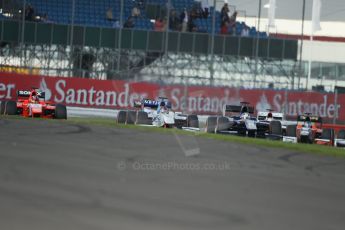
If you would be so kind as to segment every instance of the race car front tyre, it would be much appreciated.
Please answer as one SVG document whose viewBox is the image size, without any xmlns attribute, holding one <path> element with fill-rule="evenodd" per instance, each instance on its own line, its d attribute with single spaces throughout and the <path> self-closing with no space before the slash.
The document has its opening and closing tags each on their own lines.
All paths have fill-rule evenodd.
<svg viewBox="0 0 345 230">
<path fill-rule="evenodd" d="M 210 116 L 212 117 L 208 117 L 206 123 L 206 132 L 209 133 L 215 133 L 215 131 L 217 124 L 217 119 L 219 119 L 215 116 Z"/>
<path fill-rule="evenodd" d="M 148 119 L 148 114 L 146 112 L 142 111 L 138 111 L 137 117 L 137 121 L 136 124 L 145 125 L 146 125 L 152 124 L 152 120 L 151 122 L 149 118 Z"/>
<path fill-rule="evenodd" d="M 342 141 L 338 141 L 336 147 L 340 147 L 343 148 L 345 147 L 345 141 L 341 140 Z"/>
<path fill-rule="evenodd" d="M 117 123 L 120 124 L 125 124 L 126 122 L 127 115 L 127 111 L 121 110 L 120 110 L 117 115 Z"/>
<path fill-rule="evenodd" d="M 137 119 L 137 111 L 128 111 L 127 114 L 126 124 L 135 124 Z"/>
<path fill-rule="evenodd" d="M 229 130 L 230 125 L 229 124 L 229 119 L 226 117 L 218 117 L 217 121 L 217 125 L 216 130 L 218 132 L 225 131 Z"/>
<path fill-rule="evenodd" d="M 8 101 L 6 102 L 5 103 L 5 109 L 4 114 L 9 115 L 16 115 L 17 113 L 17 103 L 14 101 Z"/>
<path fill-rule="evenodd" d="M 187 118 L 187 127 L 198 128 L 199 128 L 199 123 L 198 116 L 196 115 L 188 115 Z"/>
<path fill-rule="evenodd" d="M 67 119 L 67 111 L 66 106 L 61 104 L 57 104 L 55 108 L 55 119 Z"/>
</svg>

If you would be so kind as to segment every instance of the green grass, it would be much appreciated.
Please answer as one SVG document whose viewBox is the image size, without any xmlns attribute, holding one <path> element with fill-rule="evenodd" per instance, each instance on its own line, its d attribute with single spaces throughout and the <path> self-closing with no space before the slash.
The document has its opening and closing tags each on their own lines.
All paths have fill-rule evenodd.
<svg viewBox="0 0 345 230">
<path fill-rule="evenodd" d="M 327 146 L 316 145 L 308 144 L 301 144 L 287 143 L 280 141 L 273 141 L 265 139 L 257 139 L 253 138 L 241 137 L 233 135 L 225 135 L 206 133 L 203 132 L 197 133 L 176 129 L 168 129 L 149 127 L 138 126 L 132 125 L 116 124 L 115 119 L 95 118 L 70 118 L 68 122 L 81 124 L 94 125 L 98 125 L 110 127 L 133 129 L 149 132 L 172 133 L 176 133 L 182 135 L 194 135 L 201 138 L 205 138 L 217 140 L 222 141 L 226 141 L 239 143 L 248 145 L 257 146 L 280 149 L 285 149 L 297 152 L 317 154 L 321 155 L 341 157 L 345 157 L 345 149 L 335 148 Z"/>
<path fill-rule="evenodd" d="M 193 135 L 202 138 L 206 138 L 215 140 L 232 142 L 239 143 L 247 145 L 265 147 L 279 149 L 284 149 L 296 152 L 316 154 L 328 156 L 345 157 L 345 149 L 317 145 L 307 144 L 301 144 L 285 143 L 281 141 L 274 141 L 263 139 L 257 139 L 253 138 L 241 137 L 233 135 L 225 135 L 205 133 L 203 132 L 197 133 L 176 129 L 166 129 L 160 128 L 139 126 L 131 125 L 117 124 L 115 119 L 99 118 L 70 118 L 66 121 L 64 120 L 60 120 L 42 119 L 36 118 L 39 120 L 46 120 L 50 122 L 64 122 L 72 124 L 91 125 L 96 125 L 106 127 L 133 129 L 140 131 L 147 132 L 155 132 L 172 134 L 173 133 L 181 135 Z M 6 119 L 29 119 L 27 118 L 22 118 L 18 116 L 5 116 Z"/>
</svg>

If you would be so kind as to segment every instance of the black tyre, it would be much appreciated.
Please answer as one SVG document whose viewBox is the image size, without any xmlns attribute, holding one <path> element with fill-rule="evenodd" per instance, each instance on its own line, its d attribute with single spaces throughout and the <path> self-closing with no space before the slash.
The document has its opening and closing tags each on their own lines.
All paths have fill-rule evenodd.
<svg viewBox="0 0 345 230">
<path fill-rule="evenodd" d="M 282 126 L 280 121 L 279 121 L 274 120 L 270 122 L 270 134 L 277 135 L 282 135 Z"/>
<path fill-rule="evenodd" d="M 206 123 L 206 132 L 209 133 L 215 133 L 215 131 L 217 124 L 217 119 L 219 119 L 215 116 L 211 116 L 213 117 L 208 117 Z"/>
<path fill-rule="evenodd" d="M 337 139 L 345 139 L 345 130 L 341 130 L 338 132 Z"/>
<path fill-rule="evenodd" d="M 137 111 L 128 111 L 127 114 L 126 124 L 136 124 L 137 116 Z"/>
<path fill-rule="evenodd" d="M 254 130 L 248 130 L 248 135 L 247 133 L 248 137 L 250 137 L 255 138 L 256 136 L 256 131 Z"/>
<path fill-rule="evenodd" d="M 5 104 L 6 102 L 5 101 L 1 101 L 0 108 L 0 115 L 4 115 L 5 109 Z"/>
<path fill-rule="evenodd" d="M 297 126 L 295 125 L 289 125 L 287 126 L 286 127 L 286 136 L 291 137 L 295 137 L 297 136 L 296 132 Z"/>
<path fill-rule="evenodd" d="M 345 146 L 345 141 L 338 141 L 337 143 L 337 147 L 339 147 L 344 148 Z"/>
<path fill-rule="evenodd" d="M 334 141 L 335 133 L 334 134 L 334 129 L 332 129 L 326 128 L 328 129 L 324 129 L 322 130 L 321 139 L 324 139 Z"/>
<path fill-rule="evenodd" d="M 229 130 L 230 125 L 229 124 L 229 119 L 226 117 L 218 117 L 217 121 L 217 125 L 216 130 L 218 132 L 222 131 L 226 131 Z"/>
<path fill-rule="evenodd" d="M 137 117 L 137 121 L 136 124 L 148 125 L 152 123 L 148 117 L 148 114 L 146 112 L 142 111 L 138 111 Z"/>
<path fill-rule="evenodd" d="M 120 124 L 124 124 L 126 123 L 127 111 L 120 110 L 117 115 L 117 123 Z"/>
<path fill-rule="evenodd" d="M 61 104 L 57 104 L 55 110 L 55 119 L 67 119 L 67 111 L 66 106 Z"/>
<path fill-rule="evenodd" d="M 6 102 L 5 103 L 5 109 L 4 114 L 9 115 L 16 115 L 17 113 L 17 103 L 14 101 L 8 101 Z"/>
<path fill-rule="evenodd" d="M 187 127 L 198 128 L 199 128 L 199 123 L 198 116 L 196 115 L 188 115 L 187 118 Z"/>
<path fill-rule="evenodd" d="M 257 123 L 256 126 L 257 126 L 257 130 L 256 137 L 260 138 L 264 138 L 266 137 L 266 133 L 270 132 L 269 131 L 269 124 L 265 123 Z"/>
<path fill-rule="evenodd" d="M 308 136 L 301 136 L 300 138 L 300 142 L 303 143 L 311 144 L 312 142 L 310 137 Z"/>
<path fill-rule="evenodd" d="M 247 130 L 244 128 L 242 127 L 237 130 L 237 134 L 240 136 L 246 136 L 247 134 Z"/>
<path fill-rule="evenodd" d="M 120 110 L 117 114 L 116 122 L 119 124 L 124 124 L 126 123 L 127 115 L 127 111 L 123 110 Z"/>
</svg>

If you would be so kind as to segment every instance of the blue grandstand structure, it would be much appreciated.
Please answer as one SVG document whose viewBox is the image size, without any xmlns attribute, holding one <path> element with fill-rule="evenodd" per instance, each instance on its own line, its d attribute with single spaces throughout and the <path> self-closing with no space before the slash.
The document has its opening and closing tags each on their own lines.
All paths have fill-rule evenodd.
<svg viewBox="0 0 345 230">
<path fill-rule="evenodd" d="M 114 27 L 114 22 L 115 21 L 122 22 L 124 23 L 131 14 L 131 12 L 134 6 L 138 6 L 141 12 L 140 17 L 134 18 L 134 29 L 150 30 L 154 29 L 154 24 L 150 17 L 147 16 L 146 9 L 147 5 L 155 5 L 164 10 L 167 8 L 167 0 L 148 0 L 144 1 L 140 0 L 96 0 L 75 0 L 73 5 L 73 1 L 69 0 L 26 0 L 26 4 L 30 4 L 35 9 L 35 15 L 40 16 L 47 15 L 49 21 L 58 24 L 69 24 L 90 26 L 99 27 Z M 193 21 L 197 28 L 197 32 L 208 33 L 212 33 L 213 17 L 212 17 L 214 8 L 211 6 L 209 17 L 205 18 L 198 18 Z M 190 10 L 199 2 L 192 0 L 171 0 L 170 9 L 176 10 L 178 16 L 185 9 Z M 221 22 L 220 15 L 220 11 L 215 11 L 215 33 L 220 33 Z M 244 27 L 246 26 L 244 22 L 237 22 L 233 32 L 234 35 L 240 36 Z M 255 27 L 251 27 L 249 31 L 249 36 L 256 36 L 265 37 L 267 36 L 266 32 L 258 32 Z M 106 12 L 110 7 L 112 10 L 114 20 L 112 21 L 107 20 L 105 16 Z M 17 2 L 19 6 L 25 3 L 21 0 Z M 121 1 L 124 4 L 121 13 Z M 5 17 L 0 13 L 0 17 L 3 18 Z M 74 14 L 72 14 L 73 8 L 74 10 Z"/>
<path fill-rule="evenodd" d="M 158 16 L 162 18 L 166 17 L 168 10 L 175 11 L 180 23 L 180 16 L 184 9 L 190 11 L 196 8 L 199 1 L 189 0 L 6 0 L 0 0 L 0 27 L 0 55 L 2 59 L 1 65 L 33 69 L 39 69 L 40 74 L 51 76 L 78 77 L 98 79 L 134 79 L 140 81 L 151 81 L 169 84 L 187 84 L 203 85 L 207 84 L 236 87 L 246 85 L 250 87 L 267 87 L 270 83 L 274 83 L 275 87 L 285 88 L 296 85 L 295 77 L 299 74 L 300 69 L 297 60 L 297 40 L 291 40 L 276 38 L 260 31 L 251 25 L 245 37 L 242 32 L 244 28 L 248 29 L 247 23 L 237 20 L 231 27 L 231 31 L 226 36 L 221 28 L 221 13 L 212 6 L 208 9 L 209 14 L 192 19 L 196 29 L 191 32 L 180 32 L 178 28 L 174 30 L 155 30 L 154 19 Z M 120 28 L 131 15 L 134 7 L 139 7 L 141 16 L 134 17 L 134 28 Z M 24 6 L 31 6 L 34 10 L 34 19 L 23 20 L 22 10 Z M 112 20 L 108 20 L 106 15 L 110 8 L 112 12 Z"/>
</svg>

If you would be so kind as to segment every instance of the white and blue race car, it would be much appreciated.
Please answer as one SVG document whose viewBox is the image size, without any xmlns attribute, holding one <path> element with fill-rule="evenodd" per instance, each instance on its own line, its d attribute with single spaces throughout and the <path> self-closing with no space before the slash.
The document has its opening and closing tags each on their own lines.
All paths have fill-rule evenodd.
<svg viewBox="0 0 345 230">
<path fill-rule="evenodd" d="M 163 127 L 168 128 L 175 127 L 183 129 L 199 129 L 199 123 L 197 115 L 187 115 L 180 112 L 174 112 L 171 105 L 170 101 L 166 98 L 161 97 L 156 100 L 148 99 L 144 99 L 140 101 L 135 102 L 134 107 L 138 110 L 121 111 L 118 113 L 118 117 L 117 119 L 118 123 L 133 124 L 143 125 L 150 126 Z"/>
<path fill-rule="evenodd" d="M 225 105 L 223 111 L 223 116 L 214 116 L 208 117 L 206 124 L 206 132 L 212 132 L 226 134 L 237 134 L 242 136 L 246 136 L 255 137 L 257 129 L 256 124 L 257 120 L 256 117 L 252 116 L 254 112 L 254 107 L 249 106 L 249 103 L 242 101 L 240 105 Z"/>
</svg>

